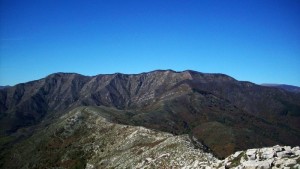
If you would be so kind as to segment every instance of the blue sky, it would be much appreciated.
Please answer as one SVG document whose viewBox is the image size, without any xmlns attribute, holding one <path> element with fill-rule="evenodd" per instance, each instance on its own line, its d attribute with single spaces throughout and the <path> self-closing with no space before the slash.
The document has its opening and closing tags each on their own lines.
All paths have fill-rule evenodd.
<svg viewBox="0 0 300 169">
<path fill-rule="evenodd" d="M 117 72 L 128 73 L 136 73 L 145 72 L 157 69 L 171 69 L 179 71 L 189 69 L 210 73 L 222 73 L 227 74 L 239 80 L 245 80 L 257 83 L 282 83 L 300 86 L 300 0 L 294 0 L 139 0 L 22 0 L 0 0 L 0 12 L 1 16 L 0 25 L 0 85 L 10 85 L 42 78 L 49 74 L 56 72 L 74 72 L 86 75 L 104 74 Z"/>
</svg>

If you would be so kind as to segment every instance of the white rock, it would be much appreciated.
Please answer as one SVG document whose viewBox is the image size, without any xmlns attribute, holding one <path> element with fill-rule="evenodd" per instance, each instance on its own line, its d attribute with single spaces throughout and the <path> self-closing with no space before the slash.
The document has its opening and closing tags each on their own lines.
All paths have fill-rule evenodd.
<svg viewBox="0 0 300 169">
<path fill-rule="evenodd" d="M 264 149 L 266 150 L 262 152 L 261 158 L 264 159 L 269 159 L 273 158 L 273 157 L 275 153 L 275 151 L 271 148 L 266 148 L 268 149 Z"/>
<path fill-rule="evenodd" d="M 238 151 L 236 152 L 231 156 L 235 158 L 239 156 L 242 152 L 243 151 Z"/>
<path fill-rule="evenodd" d="M 276 145 L 272 147 L 275 151 L 281 151 L 281 146 L 277 145 Z"/>
<path fill-rule="evenodd" d="M 283 149 L 284 147 L 284 151 L 291 151 L 291 147 L 289 146 L 284 146 Z"/>
<path fill-rule="evenodd" d="M 295 151 L 300 150 L 300 147 L 298 146 L 294 147 L 293 146 L 292 151 Z"/>
<path fill-rule="evenodd" d="M 294 168 L 299 169 L 300 169 L 300 164 L 296 164 L 294 167 Z"/>
<path fill-rule="evenodd" d="M 164 154 L 162 154 L 157 158 L 167 157 L 171 155 L 168 153 Z"/>
<path fill-rule="evenodd" d="M 285 161 L 285 159 L 276 159 L 276 161 L 274 163 L 275 166 L 279 166 L 283 165 L 283 164 Z"/>
<path fill-rule="evenodd" d="M 287 159 L 284 163 L 286 166 L 291 165 L 293 165 L 297 163 L 295 159 Z"/>
<path fill-rule="evenodd" d="M 223 167 L 217 168 L 220 169 L 225 169 L 225 166 L 221 166 Z"/>
<path fill-rule="evenodd" d="M 254 168 L 252 169 L 258 168 L 263 169 L 267 169 L 271 168 L 271 165 L 273 161 L 271 158 L 271 160 L 259 161 L 247 161 L 242 163 L 242 164 L 245 168 L 246 169 L 250 169 Z"/>
<path fill-rule="evenodd" d="M 295 152 L 294 150 L 294 154 L 298 156 L 300 156 L 300 150 L 296 150 Z"/>
<path fill-rule="evenodd" d="M 152 158 L 146 158 L 146 162 L 148 163 L 152 162 Z"/>
<path fill-rule="evenodd" d="M 247 155 L 249 160 L 255 160 L 256 158 L 256 151 L 258 150 L 254 149 L 249 149 L 246 151 L 246 155 Z"/>
<path fill-rule="evenodd" d="M 194 163 L 193 162 L 193 167 L 197 167 L 199 163 L 198 159 L 197 161 L 196 159 Z"/>
<path fill-rule="evenodd" d="M 286 151 L 281 151 L 283 152 L 277 152 L 277 157 L 281 158 L 286 157 L 288 157 L 289 156 Z"/>
<path fill-rule="evenodd" d="M 250 149 L 246 151 L 244 151 L 246 154 L 248 158 L 241 158 L 240 163 L 240 165 L 236 166 L 235 169 L 252 169 L 256 168 L 263 169 L 271 168 L 276 169 L 289 168 L 292 166 L 294 168 L 300 169 L 300 164 L 297 164 L 297 159 L 299 158 L 300 154 L 300 148 L 298 147 L 291 148 L 290 146 L 280 146 L 276 145 L 276 146 L 268 148 L 254 149 Z M 232 160 L 233 160 L 239 156 L 241 152 L 237 152 L 229 156 L 224 160 L 220 161 L 216 161 L 216 163 L 211 167 L 216 168 L 220 166 L 224 166 L 223 169 L 224 169 L 225 166 L 230 166 Z M 259 159 L 258 156 L 262 156 Z M 277 153 L 277 157 L 275 156 Z"/>
<path fill-rule="evenodd" d="M 86 167 L 85 169 L 94 169 L 94 165 L 88 163 L 87 162 Z"/>
</svg>

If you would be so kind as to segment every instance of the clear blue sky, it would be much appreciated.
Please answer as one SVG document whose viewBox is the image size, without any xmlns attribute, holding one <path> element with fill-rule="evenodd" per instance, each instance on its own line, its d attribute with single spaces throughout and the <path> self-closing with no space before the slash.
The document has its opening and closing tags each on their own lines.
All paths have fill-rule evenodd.
<svg viewBox="0 0 300 169">
<path fill-rule="evenodd" d="M 294 0 L 79 0 L 0 0 L 0 12 L 1 16 L 0 25 L 0 85 L 13 85 L 17 83 L 38 79 L 55 72 L 74 72 L 86 75 L 93 75 L 119 72 L 126 73 L 137 73 L 149 71 L 156 69 L 171 69 L 179 71 L 189 69 L 210 73 L 222 73 L 227 74 L 239 80 L 245 80 L 257 83 L 282 83 L 300 86 L 300 0 Z"/>
</svg>

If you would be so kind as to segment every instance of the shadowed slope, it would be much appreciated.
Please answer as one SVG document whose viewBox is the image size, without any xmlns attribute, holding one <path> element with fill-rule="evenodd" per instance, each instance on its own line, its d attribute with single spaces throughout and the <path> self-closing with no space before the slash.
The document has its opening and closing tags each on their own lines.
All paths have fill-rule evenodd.
<svg viewBox="0 0 300 169">
<path fill-rule="evenodd" d="M 210 154 L 205 152 L 201 149 L 195 149 L 188 135 L 175 136 L 171 134 L 152 130 L 137 126 L 132 126 L 116 124 L 110 122 L 111 116 L 111 112 L 122 116 L 121 111 L 103 107 L 80 107 L 68 112 L 59 119 L 45 129 L 38 131 L 32 136 L 16 145 L 7 155 L 0 166 L 4 168 L 94 168 L 141 168 L 145 167 L 149 168 L 164 168 L 172 166 L 176 168 L 188 166 L 205 167 L 218 160 Z"/>
</svg>

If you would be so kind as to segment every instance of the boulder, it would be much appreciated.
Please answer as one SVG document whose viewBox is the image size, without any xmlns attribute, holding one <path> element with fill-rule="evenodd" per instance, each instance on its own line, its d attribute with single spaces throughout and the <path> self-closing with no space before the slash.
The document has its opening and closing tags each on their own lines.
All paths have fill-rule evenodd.
<svg viewBox="0 0 300 169">
<path fill-rule="evenodd" d="M 246 154 L 249 160 L 255 160 L 256 158 L 256 154 L 257 150 L 255 149 L 250 149 L 246 151 Z"/>
</svg>

